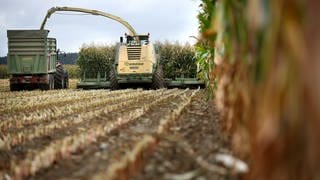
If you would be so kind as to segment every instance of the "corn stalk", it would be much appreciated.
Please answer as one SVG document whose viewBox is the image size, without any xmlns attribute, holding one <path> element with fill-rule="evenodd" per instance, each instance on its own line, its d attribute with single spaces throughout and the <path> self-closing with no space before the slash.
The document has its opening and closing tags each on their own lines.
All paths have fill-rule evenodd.
<svg viewBox="0 0 320 180">
<path fill-rule="evenodd" d="M 207 77 L 205 78 L 210 87 L 216 87 L 211 93 L 215 96 L 215 100 L 223 119 L 222 124 L 227 136 L 230 137 L 235 152 L 250 162 L 251 168 L 248 177 L 252 179 L 320 179 L 319 169 L 320 151 L 319 143 L 313 140 L 320 138 L 320 133 L 314 128 L 319 127 L 320 107 L 319 85 L 315 85 L 313 79 L 319 75 L 319 53 L 316 49 L 320 46 L 318 32 L 320 25 L 314 18 L 319 14 L 315 7 L 319 6 L 319 1 L 283 0 L 203 0 L 199 14 L 200 30 L 202 37 L 197 49 L 199 61 Z"/>
</svg>

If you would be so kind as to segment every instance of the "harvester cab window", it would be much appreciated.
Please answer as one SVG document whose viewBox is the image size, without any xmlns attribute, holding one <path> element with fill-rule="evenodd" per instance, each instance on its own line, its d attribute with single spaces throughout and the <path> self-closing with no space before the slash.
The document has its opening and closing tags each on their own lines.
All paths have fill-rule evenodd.
<svg viewBox="0 0 320 180">
<path fill-rule="evenodd" d="M 125 43 L 130 44 L 134 41 L 134 40 L 133 36 L 131 36 L 127 35 L 126 38 L 127 42 Z"/>
<path fill-rule="evenodd" d="M 149 44 L 149 37 L 148 35 L 144 35 L 134 36 L 126 35 L 126 43 L 129 45 L 145 45 Z"/>
<path fill-rule="evenodd" d="M 141 36 L 139 36 L 139 40 L 141 45 L 147 45 L 149 42 L 149 36 L 145 35 Z"/>
</svg>

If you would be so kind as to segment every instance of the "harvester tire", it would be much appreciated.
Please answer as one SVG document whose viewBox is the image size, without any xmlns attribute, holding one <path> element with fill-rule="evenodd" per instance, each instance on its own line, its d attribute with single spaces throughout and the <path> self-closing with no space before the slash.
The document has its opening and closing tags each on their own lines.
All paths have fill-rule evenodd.
<svg viewBox="0 0 320 180">
<path fill-rule="evenodd" d="M 161 65 L 158 65 L 156 70 L 153 75 L 152 82 L 152 87 L 155 89 L 165 88 L 165 84 L 163 74 L 163 69 Z"/>
<path fill-rule="evenodd" d="M 65 82 L 63 81 L 65 80 L 64 75 L 64 71 L 62 66 L 58 66 L 57 68 L 56 66 L 56 72 L 54 74 L 54 85 L 55 89 L 63 89 L 64 87 Z"/>
<path fill-rule="evenodd" d="M 115 70 L 112 68 L 111 68 L 109 76 L 110 86 L 111 90 L 115 90 L 119 89 L 119 85 L 117 79 Z"/>
</svg>

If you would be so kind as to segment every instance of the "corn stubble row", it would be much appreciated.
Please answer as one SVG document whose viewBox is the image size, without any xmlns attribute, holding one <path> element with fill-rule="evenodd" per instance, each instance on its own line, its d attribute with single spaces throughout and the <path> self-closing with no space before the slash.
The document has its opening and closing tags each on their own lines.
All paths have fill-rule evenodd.
<svg viewBox="0 0 320 180">
<path fill-rule="evenodd" d="M 7 79 L 0 79 L 0 94 L 3 92 L 9 91 L 9 80 Z"/>
<path fill-rule="evenodd" d="M 78 100 L 82 99 L 83 100 L 87 100 L 93 97 L 101 96 L 105 96 L 106 94 L 105 93 L 101 94 L 98 92 L 93 93 L 89 91 L 75 91 L 71 93 L 71 91 L 63 90 L 55 90 L 54 93 L 50 93 L 41 95 L 32 96 L 14 97 L 4 99 L 0 104 L 1 105 L 7 105 L 5 106 L 0 111 L 2 113 L 19 113 L 25 111 L 31 111 L 42 108 L 45 108 L 49 106 L 56 106 L 60 105 L 61 106 L 65 104 L 71 103 Z M 32 91 L 36 93 L 41 91 Z M 10 105 L 12 106 L 8 106 L 8 104 Z"/>
<path fill-rule="evenodd" d="M 199 61 L 208 85 L 211 89 L 222 117 L 222 124 L 227 135 L 232 141 L 234 151 L 240 156 L 250 162 L 249 179 L 320 179 L 320 145 L 319 141 L 320 113 L 320 87 L 318 78 L 320 74 L 320 49 L 320 25 L 317 19 L 320 14 L 319 8 L 320 2 L 313 0 L 278 0 L 274 1 L 256 0 L 239 1 L 235 0 L 202 0 L 202 9 L 199 14 L 200 27 L 202 37 L 197 48 Z"/>
<path fill-rule="evenodd" d="M 150 135 L 144 135 L 141 140 L 136 143 L 132 150 L 127 152 L 125 156 L 119 161 L 112 164 L 108 167 L 108 169 L 103 172 L 99 172 L 92 177 L 96 180 L 105 179 L 129 179 L 137 170 L 142 163 L 143 159 L 142 158 L 143 154 L 147 154 L 153 151 L 160 139 L 157 137 Z M 194 91 L 191 95 L 187 95 L 187 90 L 174 96 L 181 98 L 180 101 L 176 104 L 176 108 L 171 111 L 170 113 L 163 115 L 159 121 L 160 121 L 155 133 L 158 135 L 156 136 L 163 134 L 167 129 L 171 127 L 183 111 L 185 107 L 189 105 L 192 99 L 199 91 Z"/>
<path fill-rule="evenodd" d="M 40 96 L 45 95 L 54 94 L 57 92 L 55 91 L 13 91 L 15 92 L 3 91 L 5 92 L 0 92 L 0 99 L 4 99 L 2 100 L 9 98 L 20 98 L 18 97 L 22 98 L 25 97 Z M 6 81 L 9 81 L 7 78 Z"/>
<path fill-rule="evenodd" d="M 91 120 L 96 119 L 101 116 L 102 113 L 107 114 L 112 112 L 118 109 L 124 109 L 129 106 L 133 105 L 142 100 L 147 99 L 151 100 L 157 97 L 158 93 L 154 93 L 153 91 L 142 91 L 138 90 L 140 91 L 132 92 L 129 94 L 122 94 L 117 97 L 111 97 L 100 100 L 99 105 L 93 104 L 94 107 L 103 106 L 107 106 L 107 108 L 92 110 L 94 111 L 81 111 L 77 112 L 73 111 L 69 113 L 72 115 L 77 113 L 77 116 L 68 116 L 61 119 L 57 119 L 56 116 L 54 122 L 49 119 L 49 123 L 45 124 L 46 123 L 41 123 L 28 128 L 23 129 L 18 132 L 13 131 L 12 133 L 3 134 L 2 140 L 0 140 L 0 149 L 9 149 L 14 145 L 20 144 L 33 139 L 39 137 L 50 134 L 54 131 L 58 129 L 68 128 L 81 123 L 90 121 Z M 165 95 L 171 93 L 171 91 L 167 91 L 163 92 L 163 90 L 158 90 L 158 92 L 162 92 L 164 96 Z M 62 115 L 66 116 L 66 114 L 61 113 L 53 114 L 58 116 Z M 113 94 L 119 94 L 118 92 Z M 87 102 L 85 106 L 88 106 Z"/>
<path fill-rule="evenodd" d="M 12 145 L 22 143 L 31 140 L 36 137 L 41 137 L 51 133 L 56 129 L 72 127 L 72 125 L 95 120 L 101 121 L 101 123 L 86 123 L 90 126 L 78 130 L 74 133 L 66 136 L 61 139 L 57 139 L 50 142 L 50 144 L 42 148 L 36 149 L 30 149 L 27 153 L 24 159 L 12 161 L 11 164 L 10 172 L 0 172 L 0 174 L 7 174 L 18 179 L 35 174 L 38 170 L 50 166 L 53 162 L 64 158 L 68 158 L 71 153 L 87 146 L 93 142 L 99 137 L 105 135 L 111 131 L 122 126 L 122 125 L 134 120 L 144 114 L 152 107 L 156 106 L 160 103 L 169 101 L 173 97 L 182 95 L 181 91 L 176 89 L 170 90 L 165 90 L 161 89 L 156 91 L 126 90 L 125 91 L 106 92 L 104 93 L 115 93 L 119 96 L 113 96 L 106 100 L 102 99 L 100 100 L 104 102 L 96 106 L 98 108 L 91 112 L 82 113 L 77 110 L 73 111 L 75 116 L 71 116 L 64 119 L 56 120 L 43 126 L 42 127 L 41 123 L 32 130 L 25 130 L 20 133 L 9 133 L 2 142 L 2 148 L 9 149 Z M 136 108 L 131 109 L 124 113 L 123 112 L 115 113 L 115 116 L 106 118 L 110 113 L 128 106 Z M 86 106 L 87 102 L 82 102 L 76 103 L 79 106 Z M 10 122 L 15 122 L 19 120 L 12 119 Z M 154 100 L 150 103 L 148 101 L 150 100 Z M 103 91 L 98 92 L 103 94 Z"/>
<path fill-rule="evenodd" d="M 121 90 L 113 93 L 109 92 L 98 91 L 94 93 L 86 94 L 88 93 L 78 94 L 79 98 L 87 101 L 83 101 L 78 99 L 74 99 L 63 106 L 57 103 L 55 99 L 52 99 L 51 102 L 54 102 L 53 105 L 47 104 L 45 108 L 43 107 L 30 112 L 23 109 L 19 112 L 15 112 L 13 115 L 10 113 L 4 113 L 0 118 L 1 122 L 0 123 L 0 128 L 2 132 L 6 132 L 8 130 L 12 128 L 17 128 L 15 129 L 21 128 L 27 125 L 33 125 L 31 124 L 41 123 L 54 120 L 59 120 L 59 118 L 74 114 L 79 113 L 83 111 L 88 110 L 91 108 L 95 108 L 102 105 L 106 105 L 109 102 L 114 98 L 122 100 L 127 93 L 134 92 L 134 90 Z M 61 91 L 61 93 L 67 95 L 67 92 Z M 14 106 L 14 101 L 12 105 L 7 106 Z M 16 101 L 20 101 L 17 97 Z M 27 105 L 25 109 L 29 108 Z M 35 99 L 33 103 L 36 103 Z"/>
</svg>

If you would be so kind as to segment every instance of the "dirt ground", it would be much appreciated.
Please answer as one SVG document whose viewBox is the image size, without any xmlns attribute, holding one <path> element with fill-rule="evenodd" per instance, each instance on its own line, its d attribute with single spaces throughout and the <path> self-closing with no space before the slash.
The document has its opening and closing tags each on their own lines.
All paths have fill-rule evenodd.
<svg viewBox="0 0 320 180">
<path fill-rule="evenodd" d="M 110 91 L 106 90 L 82 91 L 71 90 L 40 92 L 16 92 L 14 96 L 7 92 L 2 92 L 0 105 L 3 107 L 8 103 L 22 102 L 27 101 L 21 107 L 12 105 L 12 108 L 1 108 L 0 127 L 1 132 L 0 139 L 0 175 L 5 179 L 142 179 L 233 179 L 237 177 L 216 161 L 215 154 L 220 153 L 231 154 L 229 143 L 220 133 L 219 116 L 213 103 L 205 100 L 205 95 L 203 91 L 170 89 L 171 90 L 145 90 L 137 89 L 133 90 Z M 28 103 L 34 99 L 35 103 Z M 221 173 L 220 168 L 226 170 Z M 218 167 L 216 171 L 213 167 Z"/>
</svg>

